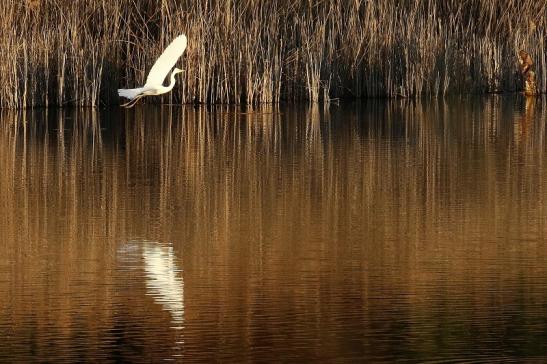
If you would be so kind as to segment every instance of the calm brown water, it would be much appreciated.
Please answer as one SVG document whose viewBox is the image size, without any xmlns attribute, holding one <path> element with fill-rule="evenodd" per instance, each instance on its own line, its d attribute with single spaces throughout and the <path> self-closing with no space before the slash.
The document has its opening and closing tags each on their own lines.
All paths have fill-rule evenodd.
<svg viewBox="0 0 547 364">
<path fill-rule="evenodd" d="M 492 98 L 429 102 L 373 102 L 318 108 L 270 108 L 244 113 L 233 108 L 198 109 L 147 106 L 129 110 L 32 111 L 22 115 L 3 113 L 0 122 L 0 362 L 44 361 L 155 362 L 168 359 L 180 362 L 314 361 L 473 360 L 489 362 L 504 360 L 547 360 L 547 104 L 544 99 L 525 105 L 524 98 Z"/>
</svg>

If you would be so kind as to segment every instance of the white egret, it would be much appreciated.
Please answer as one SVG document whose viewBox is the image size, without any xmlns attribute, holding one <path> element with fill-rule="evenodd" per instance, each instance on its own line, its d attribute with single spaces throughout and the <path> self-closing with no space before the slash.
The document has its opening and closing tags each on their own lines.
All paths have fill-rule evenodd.
<svg viewBox="0 0 547 364">
<path fill-rule="evenodd" d="M 174 68 L 171 74 L 171 80 L 169 86 L 163 86 L 164 80 L 169 72 L 174 66 L 186 48 L 187 44 L 187 37 L 182 33 L 170 43 L 152 67 L 148 75 L 145 85 L 142 87 L 131 89 L 118 89 L 119 96 L 130 100 L 120 106 L 127 107 L 131 107 L 135 105 L 138 100 L 144 96 L 153 95 L 158 95 L 166 93 L 172 90 L 175 84 L 175 75 L 183 71 L 178 68 Z"/>
</svg>

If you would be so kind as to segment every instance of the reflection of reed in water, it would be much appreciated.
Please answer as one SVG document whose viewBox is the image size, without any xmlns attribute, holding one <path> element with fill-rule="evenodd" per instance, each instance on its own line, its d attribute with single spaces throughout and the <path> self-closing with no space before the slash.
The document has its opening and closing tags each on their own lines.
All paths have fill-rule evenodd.
<svg viewBox="0 0 547 364">
<path fill-rule="evenodd" d="M 499 319 L 488 308 L 496 305 L 489 291 L 513 310 L 517 288 L 511 282 L 519 275 L 528 288 L 527 303 L 546 296 L 539 287 L 536 269 L 545 275 L 547 271 L 536 262 L 547 253 L 540 243 L 547 233 L 547 214 L 543 205 L 547 176 L 542 166 L 546 157 L 542 133 L 529 133 L 526 165 L 520 166 L 512 150 L 515 106 L 496 98 L 461 101 L 372 103 L 346 110 L 335 109 L 322 114 L 316 109 L 286 110 L 264 122 L 198 110 L 184 112 L 170 134 L 162 134 L 159 122 L 147 126 L 156 139 L 166 168 L 160 196 L 168 210 L 165 223 L 181 233 L 185 242 L 185 265 L 192 273 L 193 284 L 184 293 L 201 304 L 200 321 L 204 327 L 196 341 L 220 343 L 212 324 L 243 310 L 242 317 L 232 325 L 250 344 L 276 332 L 268 318 L 301 313 L 291 303 L 303 304 L 309 321 L 302 317 L 300 323 L 310 331 L 329 314 L 339 318 L 340 330 L 361 325 L 362 332 L 382 327 L 381 319 L 409 322 L 423 316 L 442 326 L 434 315 L 447 311 L 460 312 L 461 325 L 471 329 L 474 320 L 464 315 L 470 311 L 487 325 Z M 437 336 L 445 335 L 432 328 L 427 332 L 408 330 L 410 348 L 424 339 L 434 349 Z M 367 312 L 353 320 L 339 314 L 350 301 Z M 471 301 L 435 301 L 433 292 L 445 291 L 449 297 L 473 297 Z M 531 122 L 539 124 L 546 112 L 544 104 Z M 533 317 L 536 308 L 530 303 L 523 311 Z M 389 343 L 378 343 L 378 350 L 390 351 Z M 196 290 L 197 283 L 214 289 Z M 173 137 L 167 144 L 157 135 Z M 522 216 L 523 211 L 532 211 L 525 220 Z M 280 341 L 278 347 L 291 343 Z"/>
<path fill-rule="evenodd" d="M 502 302 L 504 311 L 512 309 L 521 299 L 520 314 L 526 320 L 532 318 L 546 295 L 537 285 L 545 275 L 547 213 L 544 206 L 547 176 L 544 138 L 545 102 L 537 103 L 526 137 L 515 154 L 515 105 L 499 98 L 461 101 L 369 103 L 346 108 L 273 110 L 262 117 L 219 109 L 139 108 L 111 120 L 107 114 L 96 118 L 107 131 L 94 134 L 90 116 L 50 114 L 48 123 L 2 123 L 0 131 L 0 185 L 1 191 L 0 230 L 6 239 L 0 242 L 0 267 L 14 267 L 0 283 L 0 310 L 13 321 L 24 327 L 23 317 L 51 318 L 38 328 L 38 335 L 45 337 L 50 324 L 70 339 L 81 327 L 106 331 L 117 323 L 147 319 L 147 328 L 154 327 L 157 305 L 150 299 L 142 315 L 142 292 L 127 292 L 136 305 L 116 296 L 118 290 L 109 273 L 118 264 L 112 256 L 119 243 L 139 236 L 172 243 L 172 249 L 151 245 L 139 251 L 140 267 L 147 266 L 167 283 L 147 288 L 174 305 L 165 311 L 183 312 L 185 347 L 214 349 L 259 344 L 289 348 L 292 342 L 276 335 L 280 327 L 312 348 L 319 342 L 329 343 L 322 350 L 344 349 L 344 343 L 330 340 L 324 327 L 345 332 L 353 328 L 362 333 L 383 331 L 386 337 L 400 329 L 407 342 L 396 347 L 384 340 L 370 346 L 381 352 L 417 348 L 434 352 L 442 339 L 451 340 L 441 328 L 460 325 L 461 331 L 494 335 L 485 328 L 503 327 L 504 321 L 491 308 Z M 168 273 L 176 252 L 184 252 L 184 288 L 181 275 Z M 165 290 L 171 285 L 184 291 L 184 303 L 171 300 Z M 59 297 L 60 309 L 51 314 L 47 309 L 52 296 Z M 81 308 L 74 296 L 98 298 Z M 426 328 L 403 325 L 416 320 L 429 320 Z M 106 301 L 119 308 L 95 312 Z M 219 330 L 219 324 L 233 335 L 227 342 Z M 23 292 L 32 282 L 33 297 L 26 299 Z M 453 311 L 459 324 L 442 319 Z M 70 313 L 86 310 L 80 322 Z M 173 322 L 177 316 L 170 313 L 161 322 Z M 486 325 L 477 329 L 474 318 Z M 89 341 L 101 342 L 101 333 Z M 117 319 L 123 305 L 124 320 Z M 46 344 L 37 349 L 48 352 Z M 402 323 L 391 327 L 386 322 Z"/>
<path fill-rule="evenodd" d="M 0 266 L 9 267 L 7 275 L 0 278 L 0 311 L 6 314 L 0 320 L 0 327 L 5 328 L 4 319 L 11 318 L 10 329 L 13 333 L 12 338 L 0 344 L 0 353 L 19 353 L 15 361 L 31 361 L 40 356 L 55 361 L 85 358 L 89 355 L 101 359 L 101 354 L 89 346 L 77 354 L 73 348 L 85 342 L 96 343 L 109 334 L 107 328 L 112 324 L 113 313 L 109 304 L 112 299 L 112 277 L 101 272 L 109 271 L 115 266 L 110 257 L 109 245 L 105 243 L 105 216 L 100 209 L 101 195 L 97 179 L 91 177 L 101 167 L 102 145 L 96 115 L 89 111 L 61 112 L 50 111 L 44 112 L 4 113 L 0 123 L 0 186 L 1 192 L 0 207 Z M 32 333 L 33 340 L 26 337 L 25 333 Z"/>
<path fill-rule="evenodd" d="M 515 144 L 521 144 L 526 141 L 529 128 L 533 125 L 535 117 L 535 108 L 537 100 L 535 98 L 525 97 L 524 102 L 523 111 L 521 116 L 516 118 L 514 125 L 515 133 Z"/>
</svg>

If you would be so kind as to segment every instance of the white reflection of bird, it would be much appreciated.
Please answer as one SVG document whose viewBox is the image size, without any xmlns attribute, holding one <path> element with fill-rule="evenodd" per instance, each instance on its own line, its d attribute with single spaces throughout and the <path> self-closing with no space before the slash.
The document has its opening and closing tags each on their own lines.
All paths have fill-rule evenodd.
<svg viewBox="0 0 547 364">
<path fill-rule="evenodd" d="M 135 105 L 138 100 L 144 96 L 153 95 L 158 95 L 166 93 L 172 90 L 175 84 L 175 75 L 183 71 L 175 67 L 171 74 L 171 80 L 169 86 L 163 86 L 164 79 L 176 63 L 185 50 L 187 45 L 187 39 L 185 35 L 181 34 L 171 42 L 152 67 L 149 73 L 145 84 L 143 87 L 131 89 L 118 89 L 119 96 L 130 100 L 120 106 L 127 107 L 131 107 Z"/>
<path fill-rule="evenodd" d="M 162 305 L 171 315 L 173 323 L 177 329 L 181 329 L 184 321 L 184 283 L 180 271 L 177 267 L 174 254 L 172 247 L 165 247 L 148 242 L 143 245 L 142 255 L 144 259 L 144 268 L 146 275 L 146 284 L 148 292 L 154 299 L 157 303 Z"/>
</svg>

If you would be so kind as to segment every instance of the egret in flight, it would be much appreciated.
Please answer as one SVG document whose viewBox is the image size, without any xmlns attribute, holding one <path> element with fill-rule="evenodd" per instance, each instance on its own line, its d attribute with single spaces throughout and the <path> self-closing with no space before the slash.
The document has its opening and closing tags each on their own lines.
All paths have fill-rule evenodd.
<svg viewBox="0 0 547 364">
<path fill-rule="evenodd" d="M 127 103 L 120 105 L 127 108 L 134 106 L 138 100 L 144 96 L 153 95 L 158 95 L 166 93 L 172 90 L 175 84 L 175 75 L 183 71 L 175 67 L 171 73 L 171 80 L 169 86 L 163 86 L 164 80 L 169 72 L 174 66 L 186 48 L 187 44 L 187 38 L 183 33 L 171 42 L 154 64 L 149 73 L 145 85 L 142 87 L 131 89 L 118 89 L 119 96 L 129 99 Z"/>
</svg>

